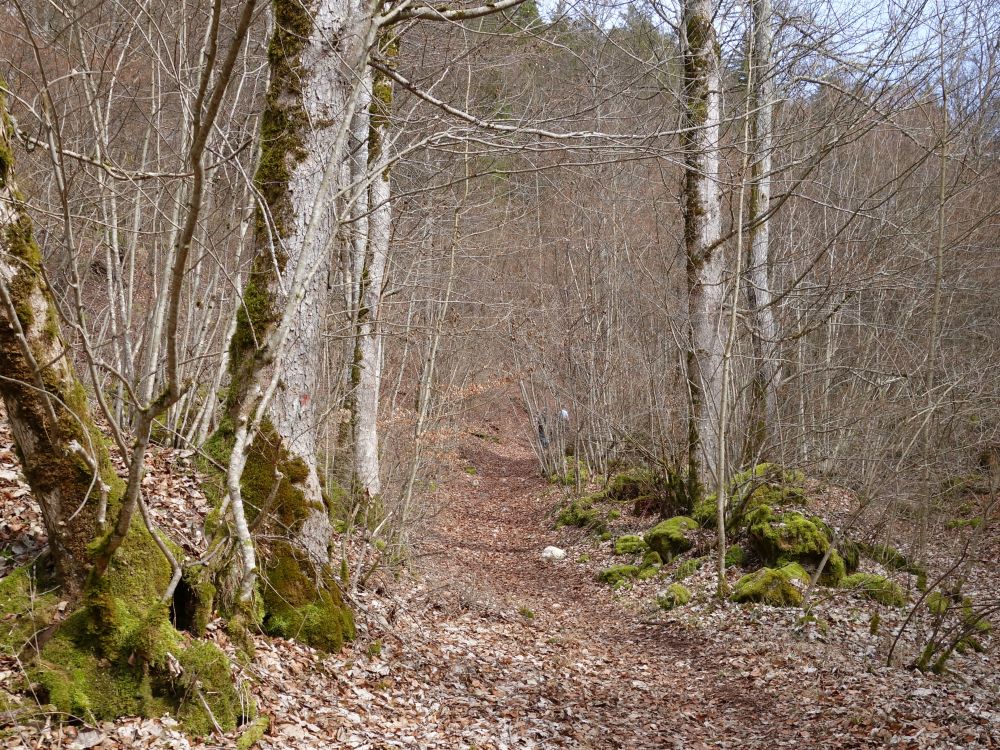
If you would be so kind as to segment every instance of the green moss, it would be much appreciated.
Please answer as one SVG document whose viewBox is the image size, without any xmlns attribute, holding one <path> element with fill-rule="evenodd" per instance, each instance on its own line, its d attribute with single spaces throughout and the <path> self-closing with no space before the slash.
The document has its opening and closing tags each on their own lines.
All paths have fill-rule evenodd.
<svg viewBox="0 0 1000 750">
<path fill-rule="evenodd" d="M 60 597 L 48 577 L 39 575 L 35 566 L 23 566 L 12 571 L 0 581 L 0 654 L 15 655 L 31 644 L 37 633 L 53 623 Z"/>
<path fill-rule="evenodd" d="M 940 592 L 936 591 L 928 595 L 925 601 L 928 608 L 934 615 L 941 617 L 945 615 L 951 606 L 950 598 Z"/>
<path fill-rule="evenodd" d="M 690 602 L 692 595 L 688 588 L 679 583 L 672 583 L 657 598 L 657 604 L 661 609 L 668 610 L 684 605 Z"/>
<path fill-rule="evenodd" d="M 312 564 L 288 542 L 280 541 L 270 546 L 263 568 L 264 629 L 270 634 L 295 639 L 329 652 L 339 651 L 345 641 L 355 637 L 353 617 L 341 597 L 337 581 L 328 566 L 321 569 L 319 581 L 311 575 Z"/>
<path fill-rule="evenodd" d="M 629 534 L 619 537 L 615 540 L 614 547 L 615 554 L 620 555 L 644 554 L 648 548 L 641 536 Z"/>
<path fill-rule="evenodd" d="M 621 585 L 630 579 L 635 578 L 639 575 L 640 569 L 634 565 L 614 565 L 599 572 L 597 578 L 601 582 L 617 587 Z"/>
<path fill-rule="evenodd" d="M 727 569 L 731 567 L 742 567 L 746 558 L 746 553 L 740 545 L 732 545 L 727 550 L 725 556 L 725 566 Z"/>
<path fill-rule="evenodd" d="M 716 528 L 718 519 L 717 512 L 717 495 L 714 493 L 699 499 L 695 504 L 691 516 L 701 526 L 705 528 Z"/>
<path fill-rule="evenodd" d="M 678 581 L 684 580 L 701 568 L 703 564 L 707 561 L 707 557 L 690 558 L 679 565 L 673 575 L 674 579 Z"/>
<path fill-rule="evenodd" d="M 245 696 L 238 694 L 226 655 L 210 642 L 196 640 L 177 631 L 169 621 L 169 608 L 159 600 L 172 574 L 169 565 L 144 529 L 137 526 L 130 531 L 102 579 L 88 581 L 82 606 L 62 623 L 42 649 L 29 672 L 59 710 L 94 721 L 110 720 L 123 715 L 159 716 L 166 712 L 174 714 L 189 733 L 200 736 L 213 731 L 213 724 L 198 694 L 206 701 L 216 722 L 225 730 L 233 729 L 244 717 Z"/>
<path fill-rule="evenodd" d="M 864 573 L 856 573 L 843 579 L 841 583 L 843 588 L 856 590 L 861 592 L 870 599 L 888 606 L 901 607 L 905 604 L 905 595 L 901 588 L 895 583 L 882 576 Z"/>
<path fill-rule="evenodd" d="M 659 566 L 663 564 L 662 559 L 658 553 L 654 551 L 648 551 L 643 556 L 641 563 L 642 567 L 655 566 Z"/>
<path fill-rule="evenodd" d="M 829 539 L 818 519 L 809 519 L 797 512 L 786 512 L 776 517 L 769 506 L 761 506 L 753 511 L 748 517 L 748 539 L 754 551 L 766 565 L 772 565 L 781 560 L 793 561 L 810 565 L 814 568 L 826 553 L 830 544 Z"/>
<path fill-rule="evenodd" d="M 833 587 L 838 586 L 847 573 L 846 565 L 843 559 L 837 551 L 833 550 L 823 570 L 823 572 L 819 580 L 823 585 Z"/>
<path fill-rule="evenodd" d="M 764 568 L 744 576 L 736 583 L 731 599 L 735 602 L 756 602 L 778 607 L 801 606 L 803 599 L 802 591 L 791 581 L 796 578 L 801 579 L 801 574 L 806 572 L 799 565 L 797 571 L 788 565 L 780 569 Z"/>
<path fill-rule="evenodd" d="M 269 727 L 270 723 L 269 716 L 262 715 L 247 725 L 237 740 L 236 746 L 237 750 L 249 750 L 255 746 L 263 737 Z"/>
<path fill-rule="evenodd" d="M 857 543 L 849 539 L 842 539 L 839 543 L 837 548 L 844 562 L 846 574 L 851 574 L 857 571 L 860 562 L 861 548 Z"/>
<path fill-rule="evenodd" d="M 644 539 L 649 548 L 659 553 L 662 559 L 669 561 L 674 555 L 690 550 L 694 543 L 687 537 L 687 532 L 697 528 L 698 524 L 688 516 L 678 516 L 661 522 L 644 534 Z"/>
<path fill-rule="evenodd" d="M 650 565 L 641 567 L 637 577 L 638 580 L 642 581 L 649 580 L 659 575 L 661 569 L 661 565 Z"/>
<path fill-rule="evenodd" d="M 578 484 L 585 485 L 588 480 L 590 473 L 587 464 L 582 460 L 570 457 L 566 459 L 565 466 L 565 471 L 554 473 L 549 477 L 549 481 L 564 486 L 570 487 Z"/>
<path fill-rule="evenodd" d="M 559 512 L 555 525 L 556 529 L 566 526 L 573 526 L 589 530 L 598 533 L 607 533 L 607 524 L 600 511 L 592 505 L 592 501 L 587 498 L 582 498 L 572 502 Z"/>
<path fill-rule="evenodd" d="M 194 610 L 192 618 L 192 632 L 199 637 L 204 637 L 207 627 L 213 616 L 216 588 L 211 580 L 210 571 L 203 566 L 196 565 L 187 569 L 184 574 L 184 579 L 193 597 Z"/>
</svg>

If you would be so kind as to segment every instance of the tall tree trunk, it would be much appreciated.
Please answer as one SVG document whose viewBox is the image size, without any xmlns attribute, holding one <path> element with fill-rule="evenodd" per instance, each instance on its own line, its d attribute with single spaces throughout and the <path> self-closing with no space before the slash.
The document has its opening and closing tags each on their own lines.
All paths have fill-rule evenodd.
<svg viewBox="0 0 1000 750">
<path fill-rule="evenodd" d="M 391 237 L 391 194 L 389 158 L 385 148 L 392 103 L 393 90 L 391 80 L 379 72 L 374 78 L 369 112 L 368 163 L 372 179 L 368 192 L 371 213 L 368 222 L 368 238 L 361 279 L 361 294 L 358 315 L 352 384 L 354 388 L 354 475 L 359 490 L 372 498 L 381 492 L 377 423 L 382 362 L 379 324 L 384 278 Z"/>
<path fill-rule="evenodd" d="M 336 190 L 344 180 L 346 143 L 351 119 L 353 76 L 348 64 L 357 41 L 350 28 L 349 5 L 343 0 L 274 0 L 275 27 L 269 48 L 271 78 L 261 128 L 261 158 L 255 180 L 266 209 L 258 212 L 255 230 L 255 254 L 230 348 L 231 382 L 227 418 L 210 444 L 228 463 L 227 491 L 243 563 L 240 597 L 245 603 L 252 595 L 259 568 L 266 629 L 275 634 L 298 638 L 326 650 L 337 650 L 354 627 L 330 565 L 332 524 L 317 472 L 319 429 L 315 395 L 321 381 L 323 323 L 327 308 L 327 278 L 338 229 Z M 252 529 L 256 539 L 267 539 L 254 546 L 248 536 Z"/>
<path fill-rule="evenodd" d="M 721 404 L 723 340 L 720 320 L 724 295 L 723 282 L 724 260 L 719 242 L 721 235 L 721 197 L 719 180 L 720 67 L 711 0 L 687 0 L 683 10 L 684 50 L 685 162 L 684 211 L 689 321 L 687 363 L 690 405 L 689 420 L 689 486 L 693 496 L 714 479 L 719 437 L 718 422 Z"/>
<path fill-rule="evenodd" d="M 14 180 L 11 125 L 4 98 L 0 95 L 0 314 L 0 388 L 25 476 L 41 509 L 54 566 L 63 589 L 71 598 L 79 595 L 94 558 L 88 546 L 102 532 L 109 504 L 114 511 L 124 488 L 110 462 L 105 440 L 91 417 L 84 388 L 75 375 L 60 334 L 57 308 L 43 275 L 41 251 L 33 239 L 32 226 Z"/>
<path fill-rule="evenodd" d="M 110 531 L 124 516 L 124 484 L 114 471 L 104 437 L 89 413 L 86 391 L 76 376 L 61 337 L 57 307 L 43 276 L 42 257 L 13 176 L 12 128 L 4 97 L 0 94 L 0 388 L 24 472 L 43 517 L 59 591 L 40 594 L 31 578 L 47 575 L 43 563 L 14 571 L 4 582 L 7 589 L 32 598 L 31 611 L 8 612 L 24 622 L 25 646 L 39 651 L 37 660 L 25 659 L 36 696 L 42 694 L 62 712 L 92 721 L 113 719 L 122 715 L 159 716 L 169 708 L 193 735 L 206 734 L 216 728 L 231 730 L 245 717 L 246 696 L 237 696 L 228 658 L 212 643 L 184 638 L 172 625 L 168 605 L 179 579 L 178 550 L 163 538 L 153 538 L 141 496 L 137 499 L 147 526 L 130 521 L 120 543 L 98 571 L 98 558 L 108 555 Z M 193 619 L 206 623 L 212 608 L 212 589 L 192 576 Z M 64 615 L 57 616 L 60 598 L 72 603 Z"/>
<path fill-rule="evenodd" d="M 753 68 L 751 96 L 751 119 L 752 155 L 749 218 L 751 224 L 747 291 L 749 306 L 753 314 L 755 354 L 757 359 L 756 395 L 759 400 L 753 432 L 757 448 L 765 446 L 777 425 L 777 386 L 780 374 L 777 352 L 778 331 L 768 270 L 770 223 L 767 213 L 769 208 L 772 158 L 773 78 L 771 70 L 772 58 L 772 0 L 755 0 L 752 4 L 753 40 L 750 64 Z"/>
</svg>

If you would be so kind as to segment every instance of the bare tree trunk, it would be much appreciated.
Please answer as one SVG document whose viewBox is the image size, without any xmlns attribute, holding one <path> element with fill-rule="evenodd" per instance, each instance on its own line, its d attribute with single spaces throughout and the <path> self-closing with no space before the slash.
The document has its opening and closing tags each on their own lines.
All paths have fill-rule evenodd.
<svg viewBox="0 0 1000 750">
<path fill-rule="evenodd" d="M 777 385 L 781 374 L 777 354 L 778 331 L 768 270 L 770 239 L 770 221 L 768 215 L 771 184 L 773 100 L 774 92 L 773 77 L 771 73 L 772 55 L 772 0 L 754 0 L 751 7 L 753 30 L 752 53 L 750 63 L 753 69 L 750 108 L 752 148 L 751 182 L 749 204 L 750 239 L 747 296 L 754 320 L 754 342 L 758 361 L 757 370 L 758 423 L 752 426 L 758 447 L 765 446 L 777 423 Z"/>
<path fill-rule="evenodd" d="M 356 338 L 355 358 L 352 379 L 356 380 L 354 402 L 354 473 L 359 490 L 373 498 L 381 492 L 377 423 L 382 360 L 381 355 L 379 322 L 382 292 L 391 236 L 391 189 L 386 142 L 393 92 L 391 80 L 380 72 L 374 79 L 369 113 L 368 160 L 369 170 L 373 173 L 369 193 L 368 245 L 361 280 L 361 296 Z"/>
<path fill-rule="evenodd" d="M 719 437 L 718 425 L 722 385 L 722 358 L 724 345 L 720 320 L 724 299 L 723 279 L 724 259 L 719 243 L 721 235 L 721 196 L 719 182 L 720 69 L 711 0 L 689 0 L 684 6 L 684 92 L 686 133 L 684 137 L 685 155 L 684 213 L 689 315 L 687 364 L 690 405 L 688 439 L 689 461 L 689 485 L 693 495 L 715 479 Z"/>
</svg>

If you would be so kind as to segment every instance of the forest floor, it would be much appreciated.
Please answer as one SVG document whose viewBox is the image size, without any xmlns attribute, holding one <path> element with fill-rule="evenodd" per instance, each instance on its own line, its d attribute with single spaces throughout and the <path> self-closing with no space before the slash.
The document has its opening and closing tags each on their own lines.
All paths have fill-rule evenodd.
<svg viewBox="0 0 1000 750">
<path fill-rule="evenodd" d="M 271 725 L 259 748 L 623 748 L 723 748 L 1000 747 L 1000 703 L 996 678 L 999 661 L 996 644 L 956 676 L 934 677 L 880 665 L 877 645 L 860 643 L 847 629 L 848 647 L 795 624 L 794 612 L 715 603 L 708 594 L 697 594 L 688 614 L 661 613 L 635 593 L 620 593 L 596 581 L 583 549 L 601 556 L 601 545 L 578 530 L 552 530 L 562 490 L 541 479 L 517 409 L 505 395 L 459 428 L 446 475 L 435 492 L 436 513 L 428 519 L 410 574 L 358 596 L 359 639 L 339 655 L 324 656 L 293 642 L 259 636 L 254 663 L 242 670 Z M 125 719 L 96 726 L 71 725 L 51 716 L 44 724 L 0 728 L 0 748 L 233 747 L 239 732 L 198 742 L 184 738 L 169 719 Z M 17 543 L 22 556 L 39 533 L 14 479 L 8 436 L 0 434 L 0 493 L 5 493 L 0 546 Z M 192 482 L 174 476 L 151 484 L 160 490 L 160 507 L 173 495 L 198 496 Z M 867 619 L 844 603 L 830 603 L 826 616 L 868 628 Z M 566 560 L 543 561 L 540 551 L 552 544 L 570 549 Z M 20 666 L 13 659 L 0 657 L 0 678 L 11 676 Z M 222 627 L 215 627 L 211 637 L 230 650 Z M 10 510 L 18 501 L 23 512 L 13 519 Z"/>
</svg>

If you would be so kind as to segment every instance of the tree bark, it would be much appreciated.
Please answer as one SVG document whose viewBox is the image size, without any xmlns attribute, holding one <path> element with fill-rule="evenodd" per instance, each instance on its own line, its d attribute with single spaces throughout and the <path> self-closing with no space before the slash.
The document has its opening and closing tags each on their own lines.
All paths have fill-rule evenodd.
<svg viewBox="0 0 1000 750">
<path fill-rule="evenodd" d="M 353 78 L 347 64 L 353 44 L 349 3 L 339 0 L 273 0 L 275 27 L 269 49 L 271 77 L 261 129 L 261 157 L 255 181 L 264 201 L 255 224 L 255 254 L 230 347 L 231 381 L 226 418 L 210 445 L 228 464 L 227 491 L 243 565 L 238 599 L 250 600 L 259 571 L 265 612 L 264 627 L 272 633 L 300 639 L 327 650 L 336 650 L 353 632 L 353 624 L 330 566 L 331 520 L 317 472 L 319 430 L 315 395 L 321 381 L 323 327 L 328 298 L 327 283 L 331 253 L 337 242 L 338 212 L 334 196 L 345 175 L 344 147 L 351 119 Z"/>
<path fill-rule="evenodd" d="M 700 486 L 714 479 L 719 438 L 718 423 L 721 402 L 723 341 L 720 318 L 723 306 L 723 282 L 724 260 L 719 242 L 721 235 L 721 197 L 719 179 L 720 68 L 711 0 L 688 0 L 683 9 L 684 49 L 685 159 L 684 212 L 689 321 L 687 363 L 690 406 L 688 443 L 689 457 L 689 485 L 692 495 L 698 495 Z"/>
<path fill-rule="evenodd" d="M 11 146 L 13 130 L 4 99 L 0 94 L 0 303 L 0 388 L 25 476 L 41 509 L 49 543 L 51 558 L 63 589 L 71 596 L 79 595 L 94 558 L 88 546 L 101 532 L 108 508 L 116 509 L 123 487 L 112 466 L 105 440 L 91 417 L 84 388 L 75 375 L 60 334 L 57 308 L 43 273 L 41 252 L 33 237 L 31 221 L 26 212 L 14 178 L 14 164 Z"/>
<path fill-rule="evenodd" d="M 369 497 L 376 497 L 381 491 L 377 422 L 382 364 L 379 321 L 385 272 L 391 237 L 391 193 L 389 157 L 385 148 L 393 93 L 391 80 L 379 72 L 373 79 L 371 103 L 369 111 L 368 164 L 372 175 L 368 202 L 371 212 L 367 225 L 367 245 L 361 278 L 361 294 L 358 315 L 352 384 L 354 388 L 354 475 L 359 490 Z"/>
<path fill-rule="evenodd" d="M 768 269 L 770 240 L 770 222 L 768 216 L 771 182 L 773 99 L 774 89 L 771 71 L 772 55 L 772 0 L 755 0 L 752 4 L 753 32 L 753 51 L 750 62 L 754 69 L 751 97 L 751 134 L 753 142 L 749 206 L 750 236 L 747 295 L 753 319 L 755 352 L 757 358 L 756 389 L 759 400 L 756 417 L 758 421 L 753 430 L 757 447 L 766 445 L 778 422 L 777 387 L 780 374 L 777 352 L 778 330 Z"/>
</svg>

